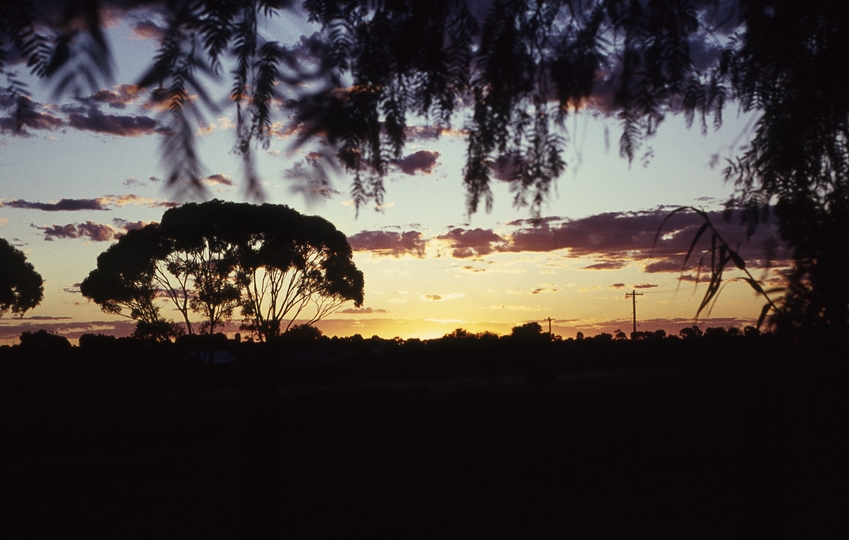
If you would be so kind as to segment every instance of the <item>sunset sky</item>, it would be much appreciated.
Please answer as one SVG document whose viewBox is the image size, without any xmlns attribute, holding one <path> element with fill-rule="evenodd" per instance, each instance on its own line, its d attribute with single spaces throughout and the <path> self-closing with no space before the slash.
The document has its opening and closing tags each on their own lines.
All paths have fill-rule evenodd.
<svg viewBox="0 0 849 540">
<path fill-rule="evenodd" d="M 410 130 L 405 158 L 395 163 L 386 183 L 384 206 L 362 208 L 357 217 L 349 195 L 350 177 L 340 174 L 326 197 L 305 198 L 299 178 L 309 177 L 321 155 L 321 145 L 294 148 L 286 118 L 280 113 L 278 134 L 268 150 L 258 150 L 258 167 L 267 201 L 328 219 L 348 236 L 366 283 L 363 308 L 346 307 L 318 325 L 329 335 L 436 338 L 457 328 L 504 333 L 524 322 L 553 320 L 553 333 L 567 337 L 631 328 L 631 303 L 624 294 L 636 289 L 639 329 L 676 331 L 693 323 L 705 284 L 695 288 L 696 267 L 682 271 L 683 257 L 701 221 L 694 215 L 679 215 L 669 221 L 660 244 L 652 251 L 651 243 L 666 213 L 682 205 L 718 212 L 735 189 L 723 180 L 722 168 L 748 140 L 752 117 L 738 116 L 733 103 L 726 111 L 722 130 L 702 136 L 699 126 L 687 130 L 682 117 L 670 116 L 631 164 L 618 156 L 619 123 L 596 109 L 585 110 L 568 121 L 567 169 L 544 208 L 542 224 L 533 225 L 527 208 L 513 208 L 509 182 L 496 181 L 494 210 L 467 215 L 462 177 L 465 148 L 462 113 L 454 119 L 455 130 L 438 138 L 423 119 Z M 155 53 L 155 37 L 163 22 L 146 11 L 111 16 L 108 34 L 116 61 L 115 79 L 73 95 L 53 96 L 49 85 L 25 77 L 27 67 L 18 65 L 18 75 L 27 80 L 40 116 L 40 128 L 16 135 L 11 128 L 11 103 L 0 89 L 0 235 L 21 250 L 45 279 L 44 301 L 22 320 L 0 319 L 0 342 L 12 342 L 22 331 L 43 328 L 74 338 L 85 332 L 129 334 L 133 321 L 106 314 L 78 293 L 79 283 L 96 267 L 96 257 L 128 229 L 159 220 L 166 208 L 193 198 L 162 184 L 166 171 L 159 158 L 164 121 L 133 84 Z M 219 83 L 209 82 L 208 92 L 222 99 L 220 111 L 208 112 L 198 129 L 200 155 L 204 164 L 209 198 L 246 201 L 240 158 L 233 153 L 235 110 L 224 101 L 229 85 L 226 75 Z M 710 314 L 702 314 L 701 327 L 753 325 L 763 305 L 745 283 L 729 282 Z M 741 250 L 755 277 L 779 284 L 765 267 L 765 246 L 776 232 L 762 227 L 748 243 L 744 228 L 723 223 L 724 239 Z M 283 16 L 272 30 L 281 42 L 293 44 L 316 29 Z M 779 249 L 773 267 L 783 265 Z"/>
</svg>

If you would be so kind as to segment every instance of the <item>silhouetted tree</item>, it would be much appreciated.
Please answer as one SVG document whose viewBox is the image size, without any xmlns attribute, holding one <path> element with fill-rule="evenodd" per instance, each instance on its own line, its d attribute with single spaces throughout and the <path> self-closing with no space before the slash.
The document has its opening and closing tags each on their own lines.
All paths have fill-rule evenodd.
<svg viewBox="0 0 849 540">
<path fill-rule="evenodd" d="M 141 229 L 128 231 L 120 240 L 98 256 L 97 267 L 81 283 L 80 290 L 83 295 L 98 304 L 104 312 L 121 315 L 137 321 L 142 337 L 148 336 L 164 341 L 173 337 L 173 326 L 161 316 L 160 307 L 156 301 L 160 294 L 164 294 L 178 305 L 185 306 L 188 298 L 186 294 L 179 295 L 159 262 L 166 259 L 171 251 L 170 243 L 163 238 L 158 224 L 150 224 Z M 192 332 L 190 324 L 186 318 L 188 331 Z"/>
<path fill-rule="evenodd" d="M 631 333 L 631 339 L 636 340 L 663 340 L 666 336 L 666 332 L 662 329 L 654 331 L 639 331 Z"/>
<path fill-rule="evenodd" d="M 443 336 L 443 339 L 461 339 L 474 338 L 474 334 L 473 334 L 462 328 L 458 328 L 453 331 Z"/>
<path fill-rule="evenodd" d="M 138 81 L 168 113 L 172 135 L 163 139 L 163 157 L 171 165 L 170 184 L 202 190 L 193 126 L 198 106 L 215 104 L 199 76 L 232 73 L 230 99 L 237 109 L 236 149 L 245 159 L 249 191 L 258 194 L 259 184 L 252 167 L 252 147 L 269 145 L 276 114 L 289 114 L 298 145 L 319 137 L 343 167 L 353 174 L 352 195 L 357 205 L 383 201 L 383 179 L 393 159 L 401 158 L 409 132 L 407 121 L 413 116 L 432 119 L 435 133 L 450 126 L 458 110 L 468 111 L 466 163 L 463 170 L 469 213 L 492 204 L 490 184 L 497 166 L 510 179 L 516 206 L 529 205 L 535 217 L 565 165 L 561 155 L 567 136 L 565 120 L 572 111 L 592 106 L 617 119 L 621 127 L 619 153 L 630 161 L 669 113 L 683 113 L 688 123 L 721 125 L 724 105 L 735 100 L 743 111 L 759 111 L 752 139 L 725 171 L 739 188 L 736 204 L 744 206 L 749 223 L 756 224 L 770 204 L 776 205 L 782 237 L 793 249 L 794 265 L 786 294 L 773 319 L 779 329 L 815 328 L 838 336 L 849 333 L 849 282 L 842 277 L 842 258 L 849 248 L 849 237 L 829 233 L 849 229 L 849 79 L 831 75 L 849 53 L 849 35 L 840 2 L 829 0 L 491 0 L 378 1 L 374 0 L 305 0 L 298 9 L 293 0 L 199 0 L 191 2 L 144 0 L 55 0 L 49 10 L 37 10 L 37 0 L 7 0 L 0 5 L 0 70 L 9 80 L 1 101 L 13 105 L 9 123 L 17 131 L 39 122 L 23 84 L 10 70 L 21 57 L 36 76 L 54 78 L 59 92 L 97 83 L 112 74 L 101 6 L 157 6 L 167 24 L 151 67 Z M 284 47 L 263 31 L 263 20 L 280 12 L 302 12 L 322 30 L 293 47 Z M 320 166 L 311 182 L 328 182 Z"/>
<path fill-rule="evenodd" d="M 363 277 L 352 262 L 352 252 L 345 236 L 323 218 L 302 215 L 286 206 L 238 204 L 214 200 L 202 204 L 191 203 L 166 211 L 160 224 L 150 224 L 139 230 L 131 231 L 98 257 L 98 267 L 81 283 L 82 294 L 98 303 L 104 311 L 124 315 L 139 321 L 137 334 L 166 341 L 182 333 L 174 323 L 161 318 L 159 300 L 165 298 L 182 314 L 188 335 L 194 333 L 190 312 L 202 315 L 201 334 L 212 334 L 240 308 L 247 322 L 242 326 L 265 340 L 281 333 L 283 321 L 289 320 L 286 328 L 299 318 L 308 325 L 322 319 L 349 300 L 360 306 L 363 299 Z"/>
<path fill-rule="evenodd" d="M 302 345 L 318 342 L 323 335 L 320 329 L 311 325 L 299 324 L 290 326 L 285 334 L 285 339 L 287 343 Z"/>
<path fill-rule="evenodd" d="M 326 220 L 317 216 L 303 216 L 288 207 L 268 204 L 257 207 L 224 203 L 241 215 L 243 235 L 235 251 L 236 281 L 242 289 L 242 313 L 249 321 L 244 327 L 257 333 L 261 339 L 268 339 L 288 329 L 294 321 L 308 314 L 305 324 L 310 325 L 326 317 L 350 300 L 357 306 L 362 305 L 364 281 L 362 274 L 352 262 L 352 250 L 345 236 Z"/>
<path fill-rule="evenodd" d="M 696 339 L 702 337 L 702 330 L 697 326 L 695 325 L 691 327 L 686 327 L 679 330 L 679 334 L 682 339 Z"/>
<path fill-rule="evenodd" d="M 70 351 L 72 347 L 69 341 L 66 337 L 47 332 L 44 328 L 34 332 L 25 331 L 20 336 L 20 344 L 22 348 L 35 352 L 49 352 L 53 353 L 66 352 Z"/>
<path fill-rule="evenodd" d="M 43 297 L 43 279 L 35 270 L 32 264 L 27 261 L 25 255 L 19 250 L 10 245 L 5 239 L 0 238 L 0 317 L 9 311 L 18 316 L 23 317 L 26 311 L 35 307 L 40 303 Z"/>
<path fill-rule="evenodd" d="M 707 339 L 721 340 L 726 339 L 730 336 L 729 332 L 723 327 L 709 327 L 705 329 L 703 336 Z"/>
<path fill-rule="evenodd" d="M 530 322 L 519 326 L 513 327 L 511 333 L 511 338 L 521 341 L 539 341 L 548 340 L 548 334 L 543 332 L 541 325 L 536 322 Z"/>
</svg>

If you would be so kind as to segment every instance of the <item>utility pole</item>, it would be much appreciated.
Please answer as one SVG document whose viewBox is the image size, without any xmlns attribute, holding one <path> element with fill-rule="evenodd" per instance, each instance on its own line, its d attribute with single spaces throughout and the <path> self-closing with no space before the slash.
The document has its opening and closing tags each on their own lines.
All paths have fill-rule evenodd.
<svg viewBox="0 0 849 540">
<path fill-rule="evenodd" d="M 630 293 L 626 293 L 626 300 L 629 296 L 632 298 L 633 312 L 633 332 L 635 334 L 637 330 L 636 315 L 636 296 L 643 295 L 643 293 L 638 293 L 634 290 Z M 633 340 L 633 333 L 632 337 Z"/>
<path fill-rule="evenodd" d="M 552 324 L 551 326 L 552 321 L 551 317 L 549 317 L 547 318 L 548 324 L 549 341 L 552 341 L 553 336 L 552 335 Z"/>
</svg>

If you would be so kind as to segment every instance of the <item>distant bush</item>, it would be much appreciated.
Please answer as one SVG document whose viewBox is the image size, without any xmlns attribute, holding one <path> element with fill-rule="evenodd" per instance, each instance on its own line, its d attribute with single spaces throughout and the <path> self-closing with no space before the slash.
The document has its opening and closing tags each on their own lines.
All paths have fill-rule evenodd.
<svg viewBox="0 0 849 540">
<path fill-rule="evenodd" d="M 542 328 L 538 322 L 531 322 L 512 328 L 511 336 L 514 340 L 521 341 L 546 341 L 549 339 L 549 335 L 543 332 Z"/>
<path fill-rule="evenodd" d="M 95 334 L 88 333 L 80 336 L 79 341 L 79 346 L 81 349 L 92 350 L 110 350 L 116 348 L 119 340 L 113 335 Z"/>
<path fill-rule="evenodd" d="M 36 332 L 23 332 L 20 336 L 20 344 L 22 348 L 27 350 L 48 351 L 70 351 L 72 348 L 71 344 L 66 337 L 50 333 L 43 329 Z"/>
</svg>

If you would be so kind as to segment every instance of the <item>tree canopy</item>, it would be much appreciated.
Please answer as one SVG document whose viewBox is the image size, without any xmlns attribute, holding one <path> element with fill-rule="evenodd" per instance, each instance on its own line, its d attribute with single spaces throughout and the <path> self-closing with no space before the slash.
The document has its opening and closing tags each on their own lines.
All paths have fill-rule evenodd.
<svg viewBox="0 0 849 540">
<path fill-rule="evenodd" d="M 168 22 L 149 70 L 138 82 L 171 116 L 170 136 L 163 139 L 163 156 L 171 167 L 170 184 L 202 190 L 192 122 L 196 108 L 217 102 L 207 94 L 203 77 L 231 76 L 229 98 L 238 111 L 236 150 L 245 158 L 247 189 L 257 194 L 260 186 L 252 168 L 251 148 L 269 144 L 275 119 L 286 117 L 299 145 L 318 138 L 332 150 L 326 169 L 338 164 L 353 174 L 351 192 L 357 205 L 384 200 L 383 178 L 392 160 L 400 157 L 411 132 L 423 122 L 434 133 L 461 127 L 468 143 L 463 173 L 469 213 L 492 204 L 491 180 L 497 175 L 510 180 L 516 206 L 528 206 L 535 217 L 565 165 L 561 152 L 569 136 L 564 119 L 578 110 L 593 110 L 620 123 L 619 152 L 630 161 L 668 115 L 680 114 L 703 130 L 720 125 L 727 103 L 758 113 L 751 140 L 728 165 L 725 175 L 739 186 L 736 206 L 744 206 L 753 226 L 773 203 L 780 219 L 782 236 L 794 251 L 795 262 L 786 298 L 777 315 L 786 327 L 821 326 L 846 334 L 849 329 L 849 284 L 839 279 L 841 258 L 849 244 L 828 231 L 846 231 L 849 202 L 849 80 L 831 75 L 849 51 L 849 38 L 842 3 L 832 0 L 438 0 L 423 2 L 411 0 L 124 0 L 54 1 L 8 0 L 0 6 L 0 71 L 8 76 L 6 101 L 15 103 L 15 124 L 19 130 L 36 121 L 24 85 L 12 74 L 17 61 L 25 61 L 33 74 L 54 79 L 59 92 L 107 78 L 111 64 L 102 15 L 103 7 L 156 7 Z M 295 44 L 281 44 L 265 30 L 265 20 L 281 12 L 303 14 L 319 31 Z M 319 171 L 309 182 L 328 182 Z"/>
<path fill-rule="evenodd" d="M 303 215 L 285 206 L 266 204 L 260 206 L 213 200 L 205 203 L 191 203 L 166 211 L 160 224 L 150 224 L 138 230 L 131 231 L 98 257 L 98 265 L 81 284 L 81 293 L 99 304 L 104 311 L 124 315 L 139 321 L 139 331 L 163 340 L 180 333 L 213 333 L 233 317 L 237 307 L 243 319 L 242 329 L 250 331 L 265 341 L 286 330 L 296 321 L 308 325 L 319 321 L 350 300 L 360 307 L 363 300 L 363 275 L 352 262 L 352 251 L 344 234 L 323 218 Z M 180 326 L 161 315 L 163 303 L 177 311 L 183 319 Z M 198 314 L 202 320 L 198 328 L 192 314 Z"/>
<path fill-rule="evenodd" d="M 841 18 L 829 0 L 800 3 L 787 0 L 436 0 L 425 2 L 406 0 L 204 0 L 182 1 L 126 0 L 53 1 L 42 4 L 33 0 L 11 0 L 0 10 L 0 70 L 11 73 L 16 57 L 25 60 L 34 75 L 53 78 L 60 92 L 110 77 L 111 53 L 103 31 L 103 7 L 155 7 L 168 23 L 159 40 L 159 51 L 138 84 L 170 112 L 172 136 L 163 143 L 163 155 L 173 167 L 168 180 L 180 186 L 201 188 L 192 124 L 196 108 L 218 101 L 207 94 L 204 77 L 230 76 L 230 99 L 238 110 L 237 149 L 246 159 L 249 189 L 259 189 L 250 164 L 252 144 L 268 145 L 275 119 L 287 115 L 300 144 L 317 137 L 334 149 L 337 161 L 353 174 L 352 193 L 357 204 L 383 200 L 383 178 L 391 161 L 400 157 L 414 120 L 426 120 L 437 133 L 459 123 L 467 138 L 467 158 L 463 173 L 470 213 L 493 202 L 489 184 L 497 168 L 513 180 L 515 203 L 537 212 L 565 165 L 561 155 L 567 136 L 564 120 L 570 112 L 590 108 L 616 118 L 621 123 L 620 154 L 632 160 L 644 138 L 652 135 L 668 113 L 683 113 L 707 130 L 709 119 L 718 126 L 726 102 L 736 98 L 743 108 L 778 112 L 791 101 L 801 106 L 806 89 L 825 88 L 822 71 L 842 50 Z M 295 44 L 281 44 L 263 23 L 279 13 L 302 15 L 321 30 Z M 17 126 L 38 120 L 27 113 L 26 89 L 11 77 L 8 91 L 18 100 Z M 832 84 L 822 108 L 841 101 L 841 89 Z M 753 186 L 773 189 L 771 181 L 756 174 Z M 789 84 L 798 86 L 800 93 L 783 90 Z M 768 128 L 767 114 L 760 123 Z"/>
<path fill-rule="evenodd" d="M 23 317 L 25 312 L 39 305 L 43 297 L 43 279 L 35 270 L 32 264 L 27 261 L 25 255 L 19 250 L 12 246 L 4 239 L 0 238 L 0 316 L 10 311 L 15 315 Z"/>
</svg>

